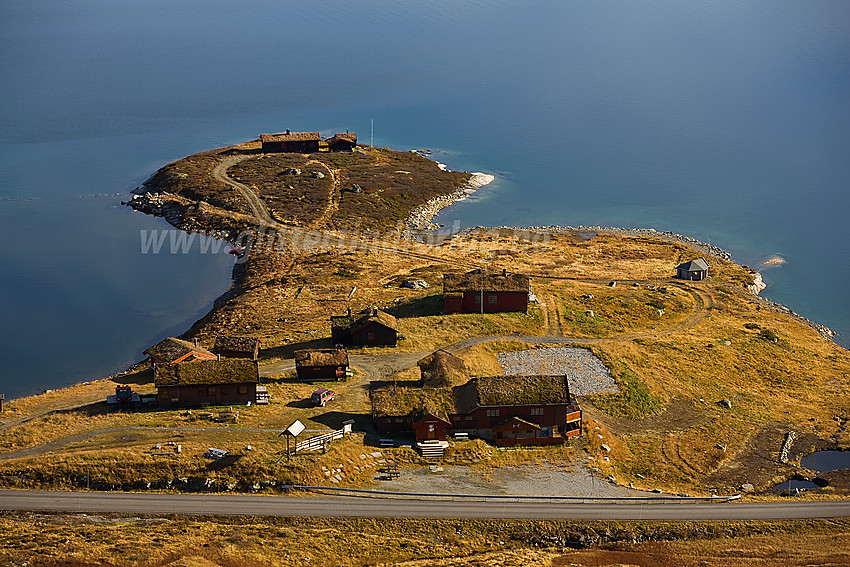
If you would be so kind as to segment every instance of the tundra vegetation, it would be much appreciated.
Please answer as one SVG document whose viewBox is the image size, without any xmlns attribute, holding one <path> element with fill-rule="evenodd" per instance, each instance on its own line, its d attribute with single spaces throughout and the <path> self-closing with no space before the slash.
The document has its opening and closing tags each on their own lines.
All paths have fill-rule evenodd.
<svg viewBox="0 0 850 567">
<path fill-rule="evenodd" d="M 772 485 L 800 473 L 799 458 L 817 448 L 848 448 L 850 441 L 845 425 L 850 413 L 850 355 L 807 323 L 746 290 L 755 276 L 749 269 L 712 256 L 710 278 L 696 283 L 673 279 L 675 266 L 700 254 L 683 243 L 643 236 L 480 228 L 422 244 L 394 231 L 415 206 L 461 187 L 469 175 L 441 171 L 434 163 L 412 154 L 372 148 L 361 154 L 259 154 L 251 144 L 191 156 L 164 167 L 145 185 L 179 211 L 178 225 L 233 235 L 251 230 L 255 221 L 239 192 L 209 175 L 222 158 L 245 155 L 227 174 L 256 191 L 281 226 L 319 229 L 332 236 L 369 229 L 394 236 L 368 245 L 291 250 L 257 244 L 235 269 L 233 289 L 183 336 L 211 348 L 217 334 L 261 337 L 260 370 L 272 400 L 268 406 L 205 408 L 213 416 L 239 409 L 238 422 L 218 422 L 181 410 L 110 411 L 104 400 L 121 383 L 145 395 L 154 392 L 152 371 L 142 365 L 115 376 L 8 402 L 0 416 L 0 486 L 8 488 L 279 492 L 281 484 L 328 484 L 328 471 L 344 463 L 340 487 L 375 487 L 374 468 L 363 466 L 364 437 L 374 433 L 367 392 L 371 379 L 411 386 L 419 377 L 415 361 L 438 348 L 451 347 L 475 376 L 499 375 L 498 353 L 558 345 L 588 348 L 608 367 L 621 392 L 581 397 L 585 435 L 563 446 L 501 452 L 479 440 L 451 443 L 445 460 L 486 473 L 492 468 L 537 462 L 567 469 L 580 462 L 635 488 L 696 495 L 737 493 L 745 483 L 754 487 L 744 498 L 773 499 Z M 845 522 L 729 523 L 676 524 L 387 520 L 151 518 L 86 518 L 80 528 L 64 515 L 5 514 L 1 557 L 9 562 L 37 556 L 29 565 L 291 565 L 307 559 L 323 565 L 391 564 L 428 556 L 428 564 L 495 565 L 637 563 L 650 556 L 667 558 L 657 564 L 697 564 L 699 554 L 729 566 L 780 557 L 787 565 L 849 560 L 837 550 L 849 548 Z M 404 338 L 395 349 L 351 349 L 355 377 L 341 383 L 305 384 L 294 380 L 293 352 L 301 348 L 330 347 L 330 316 L 374 305 L 394 315 Z M 442 314 L 441 274 L 476 269 L 528 274 L 537 299 L 526 313 Z M 286 458 L 280 431 L 297 418 L 310 430 L 332 430 L 353 418 L 355 433 L 322 451 Z M 833 475 L 828 486 L 799 496 L 808 499 L 847 497 L 847 476 Z M 426 462 L 410 448 L 381 448 L 385 458 L 405 467 L 424 467 Z M 336 399 L 323 409 L 307 403 L 311 392 L 320 386 L 336 391 Z M 207 447 L 222 447 L 232 454 L 219 462 L 202 457 Z M 779 458 L 785 435 L 797 433 L 786 463 Z M 401 287 L 409 279 L 425 280 L 427 289 Z M 192 218 L 199 200 L 210 205 Z M 389 362 L 372 365 L 361 354 Z M 289 168 L 301 168 L 301 175 L 282 174 Z M 591 549 L 564 553 L 580 544 Z"/>
</svg>

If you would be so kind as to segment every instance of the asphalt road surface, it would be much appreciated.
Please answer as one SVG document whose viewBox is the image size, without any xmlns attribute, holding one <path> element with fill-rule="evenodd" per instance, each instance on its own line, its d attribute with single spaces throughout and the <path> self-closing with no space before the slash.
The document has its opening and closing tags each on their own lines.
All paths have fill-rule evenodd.
<svg viewBox="0 0 850 567">
<path fill-rule="evenodd" d="M 763 503 L 729 502 L 677 502 L 673 503 L 629 502 L 566 502 L 418 499 L 332 496 L 296 497 L 249 495 L 221 495 L 28 491 L 0 490 L 0 510 L 102 513 L 232 515 L 267 516 L 362 517 L 477 518 L 512 519 L 709 520 L 752 520 L 850 517 L 850 501 L 777 502 Z"/>
</svg>

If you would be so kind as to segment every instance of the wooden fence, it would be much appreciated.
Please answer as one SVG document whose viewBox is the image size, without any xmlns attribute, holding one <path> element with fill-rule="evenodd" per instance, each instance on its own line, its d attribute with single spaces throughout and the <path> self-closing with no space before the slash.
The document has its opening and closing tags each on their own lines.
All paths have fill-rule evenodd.
<svg viewBox="0 0 850 567">
<path fill-rule="evenodd" d="M 345 424 L 342 429 L 337 430 L 310 438 L 296 443 L 294 451 L 297 453 L 301 451 L 305 451 L 324 450 L 328 444 L 334 440 L 342 438 L 346 433 L 351 433 L 351 424 Z"/>
</svg>

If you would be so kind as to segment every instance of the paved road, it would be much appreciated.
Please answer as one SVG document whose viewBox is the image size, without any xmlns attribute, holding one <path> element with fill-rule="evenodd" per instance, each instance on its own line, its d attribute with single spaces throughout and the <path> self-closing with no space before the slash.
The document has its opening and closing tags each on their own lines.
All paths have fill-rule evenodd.
<svg viewBox="0 0 850 567">
<path fill-rule="evenodd" d="M 367 497 L 293 497 L 246 495 L 195 495 L 144 493 L 61 492 L 0 490 L 0 510 L 14 510 L 105 513 L 237 515 L 274 516 L 472 518 L 518 519 L 701 520 L 746 520 L 850 517 L 850 501 L 757 503 L 730 502 L 726 503 L 594 503 L 522 501 L 437 500 L 379 498 Z"/>
</svg>

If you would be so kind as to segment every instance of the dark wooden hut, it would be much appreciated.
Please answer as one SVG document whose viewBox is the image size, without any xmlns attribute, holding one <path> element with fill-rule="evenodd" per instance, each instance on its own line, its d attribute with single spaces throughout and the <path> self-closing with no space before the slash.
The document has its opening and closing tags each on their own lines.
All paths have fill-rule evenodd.
<svg viewBox="0 0 850 567">
<path fill-rule="evenodd" d="M 257 360 L 259 351 L 260 339 L 256 337 L 244 336 L 217 336 L 213 347 L 212 352 L 217 355 L 228 358 L 244 358 L 252 360 Z"/>
<path fill-rule="evenodd" d="M 345 380 L 347 373 L 349 361 L 347 352 L 343 349 L 305 349 L 295 351 L 295 361 L 298 380 L 311 381 L 322 381 Z"/>
<path fill-rule="evenodd" d="M 319 132 L 291 132 L 287 129 L 284 133 L 272 134 L 261 134 L 260 139 L 263 153 L 315 153 L 319 151 L 319 143 L 321 139 Z"/>
<path fill-rule="evenodd" d="M 706 279 L 708 276 L 708 271 L 710 267 L 704 259 L 697 259 L 680 264 L 676 268 L 677 272 L 676 277 L 682 279 L 698 281 Z"/>
<path fill-rule="evenodd" d="M 443 275 L 444 310 L 447 314 L 460 313 L 527 312 L 528 306 L 529 282 L 528 276 L 517 274 L 509 274 L 505 271 L 495 274 L 488 274 L 479 269 L 462 274 L 450 273 Z"/>
<path fill-rule="evenodd" d="M 327 140 L 328 147 L 331 152 L 350 152 L 357 144 L 357 134 L 347 132 L 345 133 L 335 134 Z"/>
<path fill-rule="evenodd" d="M 396 346 L 398 338 L 397 322 L 395 317 L 374 307 L 368 309 L 358 317 L 353 316 L 350 312 L 344 316 L 331 316 L 331 331 L 334 344 L 357 346 Z"/>
<path fill-rule="evenodd" d="M 259 380 L 258 367 L 255 361 L 240 359 L 226 359 L 222 360 L 199 360 L 176 364 L 156 364 L 154 372 L 154 379 L 157 390 L 157 399 L 160 407 L 216 405 L 222 405 L 256 403 L 258 399 L 258 388 Z"/>
</svg>

